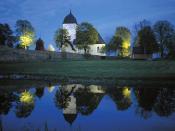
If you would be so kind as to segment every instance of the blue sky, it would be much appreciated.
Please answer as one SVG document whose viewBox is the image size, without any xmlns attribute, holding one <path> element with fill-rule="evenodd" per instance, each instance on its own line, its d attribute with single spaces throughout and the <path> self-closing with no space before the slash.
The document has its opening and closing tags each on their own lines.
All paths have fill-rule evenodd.
<svg viewBox="0 0 175 131">
<path fill-rule="evenodd" d="M 105 40 L 108 40 L 114 33 L 117 26 L 126 26 L 132 30 L 133 25 L 141 20 L 146 19 L 153 23 L 158 20 L 167 20 L 175 25 L 175 0 L 0 0 L 0 23 L 9 23 L 13 29 L 16 21 L 16 20 L 21 19 L 26 19 L 30 21 L 36 30 L 37 36 L 42 38 L 45 42 L 47 48 L 47 44 L 54 44 L 53 36 L 56 30 L 61 27 L 64 18 L 68 13 L 71 8 L 73 13 L 76 17 L 78 22 L 79 23 L 86 21 L 92 23 L 100 33 Z"/>
</svg>

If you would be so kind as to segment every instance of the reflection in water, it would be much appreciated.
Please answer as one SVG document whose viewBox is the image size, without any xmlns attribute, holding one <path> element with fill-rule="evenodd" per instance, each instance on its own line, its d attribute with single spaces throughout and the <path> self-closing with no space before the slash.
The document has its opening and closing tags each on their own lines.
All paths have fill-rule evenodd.
<svg viewBox="0 0 175 131">
<path fill-rule="evenodd" d="M 170 116 L 175 110 L 175 90 L 173 90 L 169 88 L 164 88 L 160 90 L 159 91 L 158 96 L 155 104 L 154 107 L 155 112 L 160 116 Z"/>
<path fill-rule="evenodd" d="M 40 87 L 36 88 L 36 90 L 35 95 L 39 98 L 41 99 L 44 94 L 44 87 Z"/>
<path fill-rule="evenodd" d="M 9 111 L 12 106 L 12 102 L 16 100 L 16 99 L 15 95 L 11 92 L 8 92 L 7 90 L 7 92 L 3 90 L 1 90 L 0 93 L 0 115 L 3 115 L 1 114 L 6 115 L 7 115 Z"/>
<path fill-rule="evenodd" d="M 109 93 L 109 95 L 115 103 L 117 107 L 118 110 L 124 110 L 128 109 L 131 105 L 132 104 L 131 97 L 131 89 L 128 87 L 122 87 L 124 88 L 119 87 L 117 88 L 115 88 L 109 89 L 108 95 Z"/>
<path fill-rule="evenodd" d="M 135 89 L 135 91 L 134 91 L 137 98 L 138 104 L 139 104 L 138 107 L 139 108 L 137 113 L 138 113 L 145 119 L 150 117 L 151 115 L 152 110 L 160 116 L 170 116 L 175 110 L 175 90 L 170 88 L 137 88 L 139 89 Z"/>
<path fill-rule="evenodd" d="M 33 110 L 34 108 L 34 95 L 32 94 L 28 91 L 25 91 L 21 93 L 19 97 L 19 102 L 17 102 L 16 109 L 16 116 L 20 118 L 24 117 L 24 118 L 29 116 Z"/>
<path fill-rule="evenodd" d="M 119 111 L 123 112 L 128 110 L 132 110 L 136 111 L 136 117 L 140 116 L 142 118 L 149 120 L 148 118 L 153 117 L 153 114 L 157 114 L 157 116 L 164 117 L 171 116 L 175 111 L 175 88 L 141 88 L 143 87 L 138 88 L 134 88 L 123 86 L 125 87 L 117 87 L 111 88 L 94 85 L 71 84 L 67 85 L 60 85 L 58 89 L 54 86 L 49 85 L 45 91 L 44 87 L 33 88 L 23 89 L 13 91 L 5 90 L 0 89 L 0 118 L 2 115 L 6 117 L 9 115 L 12 108 L 14 109 L 16 115 L 16 119 L 23 118 L 27 119 L 31 114 L 35 112 L 34 108 L 42 110 L 43 106 L 40 106 L 46 104 L 47 109 L 47 104 L 54 102 L 52 108 L 49 108 L 49 112 L 54 111 L 54 108 L 57 108 L 57 111 L 62 113 L 63 118 L 72 126 L 77 120 L 83 116 L 90 118 L 95 116 L 93 115 L 99 112 L 98 108 L 103 108 L 107 106 L 102 102 L 107 99 L 113 102 L 116 106 L 115 110 L 110 112 L 112 114 Z M 4 126 L 2 120 L 0 119 L 0 131 Z M 114 108 L 110 104 L 110 109 Z M 49 99 L 48 103 L 44 102 Z M 108 95 L 110 97 L 104 97 Z M 38 102 L 41 102 L 38 106 Z M 11 114 L 14 112 L 12 110 Z M 49 100 L 51 97 L 52 100 Z M 49 96 L 49 94 L 53 96 Z M 111 120 L 112 123 L 112 117 Z M 46 120 L 49 121 L 49 119 Z"/>
</svg>

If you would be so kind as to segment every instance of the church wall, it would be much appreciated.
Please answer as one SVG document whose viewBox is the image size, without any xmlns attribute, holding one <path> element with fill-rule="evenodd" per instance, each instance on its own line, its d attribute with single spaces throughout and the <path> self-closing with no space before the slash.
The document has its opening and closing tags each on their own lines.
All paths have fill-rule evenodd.
<svg viewBox="0 0 175 131">
<path fill-rule="evenodd" d="M 106 45 L 104 44 L 92 44 L 94 45 L 90 45 L 90 48 L 89 53 L 92 55 L 106 56 L 106 54 L 104 53 L 100 53 L 101 48 Z M 69 45 L 67 48 L 66 46 L 63 50 L 66 52 L 73 53 L 84 54 L 84 50 L 80 50 L 77 48 L 76 47 L 76 51 L 73 51 L 71 47 Z"/>
<path fill-rule="evenodd" d="M 76 38 L 76 32 L 77 24 L 63 24 L 63 29 L 66 29 L 68 32 L 72 43 Z"/>
<path fill-rule="evenodd" d="M 105 56 L 107 55 L 104 53 L 100 53 L 100 52 L 103 46 L 104 48 L 105 44 L 92 44 L 94 45 L 90 45 L 90 54 L 94 55 Z"/>
</svg>

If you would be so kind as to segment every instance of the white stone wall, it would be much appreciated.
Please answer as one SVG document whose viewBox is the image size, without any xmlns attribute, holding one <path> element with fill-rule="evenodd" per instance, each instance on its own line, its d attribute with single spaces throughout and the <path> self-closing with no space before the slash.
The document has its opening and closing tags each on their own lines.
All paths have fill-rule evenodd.
<svg viewBox="0 0 175 131">
<path fill-rule="evenodd" d="M 92 44 L 94 45 L 90 45 L 90 49 L 89 52 L 91 55 L 106 56 L 106 54 L 104 53 L 100 53 L 100 49 L 101 50 L 104 45 L 105 47 L 105 44 Z M 79 49 L 75 47 L 76 51 L 73 51 L 71 47 L 69 46 L 65 47 L 63 47 L 62 51 L 68 52 L 69 53 L 73 53 L 84 54 L 84 50 L 79 50 Z"/>
<path fill-rule="evenodd" d="M 106 54 L 104 53 L 100 53 L 101 50 L 104 45 L 105 47 L 105 44 L 94 44 L 90 46 L 90 54 L 93 55 L 106 56 Z"/>
<path fill-rule="evenodd" d="M 72 44 L 73 42 L 76 38 L 76 32 L 77 24 L 63 24 L 63 29 L 66 29 L 68 31 Z"/>
</svg>

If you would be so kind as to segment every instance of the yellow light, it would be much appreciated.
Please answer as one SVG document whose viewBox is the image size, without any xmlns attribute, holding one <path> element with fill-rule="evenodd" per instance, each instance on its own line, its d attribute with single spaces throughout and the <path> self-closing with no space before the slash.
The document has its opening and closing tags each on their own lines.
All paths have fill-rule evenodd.
<svg viewBox="0 0 175 131">
<path fill-rule="evenodd" d="M 126 40 L 122 43 L 122 56 L 126 57 L 129 56 L 130 42 Z"/>
<path fill-rule="evenodd" d="M 25 47 L 30 46 L 31 43 L 33 42 L 32 35 L 31 33 L 25 33 L 25 34 L 20 36 L 20 41 L 21 45 Z"/>
<path fill-rule="evenodd" d="M 27 104 L 35 103 L 34 102 L 34 97 L 30 92 L 26 91 L 22 93 L 21 92 L 20 98 L 20 102 Z"/>
<path fill-rule="evenodd" d="M 124 97 L 127 98 L 129 98 L 131 94 L 131 90 L 127 87 L 124 87 L 122 92 Z"/>
<path fill-rule="evenodd" d="M 125 41 L 124 43 L 123 41 L 122 47 L 125 49 L 129 49 L 130 45 L 129 42 Z"/>
</svg>

